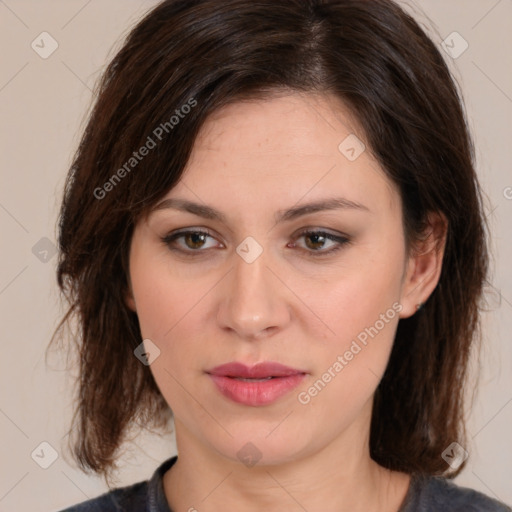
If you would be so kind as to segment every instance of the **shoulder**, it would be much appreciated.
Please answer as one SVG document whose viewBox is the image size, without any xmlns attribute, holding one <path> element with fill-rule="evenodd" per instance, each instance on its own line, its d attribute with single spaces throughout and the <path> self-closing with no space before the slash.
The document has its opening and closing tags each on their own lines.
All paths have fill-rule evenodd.
<svg viewBox="0 0 512 512">
<path fill-rule="evenodd" d="M 174 456 L 162 463 L 155 471 L 150 480 L 140 482 L 127 486 L 114 489 L 101 495 L 60 511 L 61 512 L 145 512 L 149 510 L 151 512 L 170 512 L 166 499 L 163 486 L 163 476 L 168 469 L 176 462 L 178 456 Z"/>
<path fill-rule="evenodd" d="M 148 482 L 139 482 L 139 483 L 124 487 L 112 490 L 97 497 L 83 502 L 77 505 L 65 509 L 59 512 L 118 512 L 122 510 L 124 512 L 141 512 L 146 510 L 147 492 Z"/>
<path fill-rule="evenodd" d="M 440 510 L 448 512 L 512 512 L 512 509 L 500 502 L 484 494 L 469 488 L 459 486 L 452 481 L 441 477 L 419 477 L 413 477 L 411 483 L 411 487 L 407 497 L 407 502 L 403 512 L 432 512 Z"/>
</svg>

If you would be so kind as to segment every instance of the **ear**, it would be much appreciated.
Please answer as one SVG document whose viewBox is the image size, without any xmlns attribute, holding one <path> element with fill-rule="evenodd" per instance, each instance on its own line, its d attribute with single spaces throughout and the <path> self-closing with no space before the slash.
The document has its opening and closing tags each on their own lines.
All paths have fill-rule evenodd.
<svg viewBox="0 0 512 512">
<path fill-rule="evenodd" d="M 411 250 L 404 279 L 402 284 L 401 303 L 403 308 L 400 314 L 400 318 L 407 318 L 413 315 L 417 310 L 419 305 L 425 303 L 437 285 L 440 278 L 448 228 L 448 221 L 442 212 L 428 212 L 428 224 L 421 240 L 415 243 Z"/>
<path fill-rule="evenodd" d="M 135 300 L 134 298 L 132 288 L 131 281 L 128 277 L 128 281 L 126 289 L 124 295 L 124 301 L 128 308 L 134 312 L 136 312 L 136 307 Z"/>
</svg>

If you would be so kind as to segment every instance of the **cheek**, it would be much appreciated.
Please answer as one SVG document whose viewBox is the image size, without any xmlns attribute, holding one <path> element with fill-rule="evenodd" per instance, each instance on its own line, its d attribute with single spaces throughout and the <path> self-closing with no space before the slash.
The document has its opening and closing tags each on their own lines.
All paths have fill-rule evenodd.
<svg viewBox="0 0 512 512">
<path fill-rule="evenodd" d="M 154 340 L 159 344 L 167 343 L 178 326 L 194 308 L 208 289 L 208 283 L 196 281 L 192 284 L 184 278 L 174 266 L 170 264 L 170 259 L 165 249 L 150 249 L 141 241 L 135 241 L 132 246 L 132 253 L 130 257 L 130 275 L 133 294 L 136 305 L 136 311 L 143 336 Z"/>
<path fill-rule="evenodd" d="M 162 394 L 175 413 L 187 409 L 187 395 L 181 386 L 192 376 L 192 372 L 199 372 L 198 355 L 200 347 L 196 346 L 201 338 L 201 332 L 204 328 L 204 323 L 196 321 L 203 305 L 201 298 L 207 292 L 207 288 L 198 290 L 197 286 L 192 288 L 183 285 L 186 283 L 157 265 L 146 264 L 141 266 L 133 265 L 132 284 L 133 294 L 136 300 L 137 314 L 143 339 L 150 339 L 160 350 L 159 356 L 152 362 L 150 369 Z"/>
<path fill-rule="evenodd" d="M 379 258 L 371 257 L 349 267 L 334 278 L 314 288 L 309 288 L 308 303 L 321 319 L 326 327 L 323 331 L 327 333 L 315 347 L 317 355 L 315 369 L 318 384 L 306 394 L 312 396 L 327 387 L 331 390 L 326 392 L 321 400 L 336 400 L 344 397 L 346 403 L 362 403 L 371 396 L 384 372 L 390 355 L 402 307 L 399 302 L 403 260 L 400 257 L 400 246 L 398 249 L 385 253 L 381 252 Z"/>
<path fill-rule="evenodd" d="M 171 268 L 167 262 L 147 255 L 146 260 L 133 258 L 132 286 L 142 338 L 149 339 L 160 349 L 160 356 L 152 363 L 150 368 L 159 387 L 167 400 L 175 400 L 183 391 L 178 384 L 192 378 L 195 374 L 200 375 L 205 366 L 204 335 L 211 302 L 211 291 L 217 281 L 211 276 L 192 282 Z"/>
<path fill-rule="evenodd" d="M 339 340 L 339 345 L 355 338 L 361 332 L 377 323 L 379 331 L 387 332 L 388 323 L 397 323 L 400 306 L 398 302 L 400 295 L 402 271 L 402 261 L 399 256 L 391 253 L 387 257 L 362 259 L 356 264 L 348 266 L 338 273 L 333 273 L 329 279 L 317 284 L 309 282 L 303 282 L 301 293 L 306 296 L 306 301 L 324 322 L 328 334 L 327 338 Z M 385 316 L 383 326 L 382 315 Z"/>
<path fill-rule="evenodd" d="M 315 347 L 314 366 L 314 372 L 306 384 L 299 391 L 297 398 L 298 402 L 305 406 L 311 418 L 317 418 L 320 422 L 328 410 L 332 429 L 343 428 L 349 425 L 371 401 L 373 395 L 387 367 L 399 319 L 400 305 L 397 301 L 386 300 L 382 295 L 356 296 L 349 294 L 335 294 L 336 300 L 332 302 L 337 305 L 331 312 L 329 323 L 335 334 L 322 344 Z"/>
<path fill-rule="evenodd" d="M 172 287 L 168 286 L 168 280 L 165 276 L 161 276 L 158 280 L 151 270 L 142 271 L 132 279 L 132 287 L 136 303 L 137 313 L 142 334 L 144 338 L 149 338 L 156 341 L 163 341 L 166 332 L 174 326 L 179 319 L 179 305 L 185 302 L 182 297 L 181 303 L 178 294 L 175 290 L 175 286 Z"/>
</svg>

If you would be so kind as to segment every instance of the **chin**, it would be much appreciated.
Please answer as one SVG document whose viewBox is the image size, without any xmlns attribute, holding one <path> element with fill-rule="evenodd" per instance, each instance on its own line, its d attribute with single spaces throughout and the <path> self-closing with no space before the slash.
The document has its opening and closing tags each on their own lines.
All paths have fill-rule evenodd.
<svg viewBox="0 0 512 512">
<path fill-rule="evenodd" d="M 265 428 L 258 429 L 253 425 L 246 429 L 241 428 L 240 424 L 231 429 L 227 425 L 227 430 L 231 433 L 232 437 L 226 435 L 219 439 L 209 440 L 209 444 L 222 456 L 234 462 L 248 467 L 259 466 L 273 466 L 295 461 L 306 453 L 312 446 L 311 440 L 299 438 L 283 428 L 280 432 L 282 425 L 272 432 L 277 425 L 273 424 L 270 429 L 266 423 Z"/>
</svg>

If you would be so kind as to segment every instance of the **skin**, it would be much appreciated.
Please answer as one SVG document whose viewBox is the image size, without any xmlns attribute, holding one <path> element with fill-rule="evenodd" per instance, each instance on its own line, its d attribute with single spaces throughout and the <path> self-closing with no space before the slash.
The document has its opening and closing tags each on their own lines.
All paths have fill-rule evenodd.
<svg viewBox="0 0 512 512">
<path fill-rule="evenodd" d="M 364 141 L 364 134 L 346 108 L 335 97 L 293 93 L 228 105 L 209 118 L 199 134 L 181 181 L 165 196 L 205 204 L 225 214 L 225 223 L 170 208 L 155 209 L 135 226 L 130 253 L 130 293 L 126 303 L 138 314 L 143 338 L 151 340 L 162 351 L 150 367 L 159 388 L 174 413 L 179 460 L 164 476 L 165 494 L 173 511 L 263 510 L 352 511 L 397 511 L 408 489 L 410 476 L 390 471 L 376 464 L 369 456 L 369 433 L 373 394 L 386 367 L 399 319 L 411 316 L 433 291 L 440 276 L 446 224 L 443 217 L 432 214 L 430 235 L 417 252 L 407 253 L 404 239 L 400 194 L 367 149 L 354 161 L 349 161 L 337 147 L 352 132 Z M 229 361 L 240 361 L 250 366 L 261 361 L 276 361 L 309 373 L 301 386 L 269 405 L 257 407 L 238 404 L 221 395 L 205 371 Z M 298 402 L 298 393 L 308 390 L 349 347 L 358 334 L 374 324 L 395 302 L 402 308 L 307 405 Z M 342 197 L 365 205 L 368 209 L 323 210 L 276 224 L 276 213 L 281 210 L 332 197 Z M 236 247 L 250 235 L 264 250 L 251 264 L 237 254 Z M 161 239 L 182 228 L 209 230 L 211 238 L 183 237 L 167 245 Z M 352 242 L 343 246 L 334 241 L 301 236 L 304 228 L 347 236 Z M 236 453 L 250 441 L 262 456 L 254 467 L 245 466 Z M 339 250 L 323 257 L 313 255 L 339 245 Z"/>
</svg>

